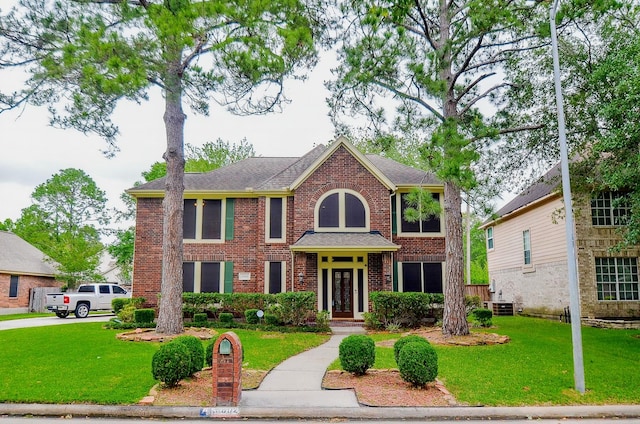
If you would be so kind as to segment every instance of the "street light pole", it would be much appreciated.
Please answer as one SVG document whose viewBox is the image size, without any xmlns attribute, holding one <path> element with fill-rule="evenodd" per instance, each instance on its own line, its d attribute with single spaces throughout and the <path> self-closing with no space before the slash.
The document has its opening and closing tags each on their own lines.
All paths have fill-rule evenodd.
<svg viewBox="0 0 640 424">
<path fill-rule="evenodd" d="M 560 0 L 555 0 L 550 9 L 550 21 L 553 61 L 559 137 L 563 194 L 565 209 L 565 223 L 568 264 L 568 271 L 570 302 L 570 310 L 572 333 L 573 356 L 575 389 L 581 393 L 585 393 L 584 371 L 581 330 L 581 314 L 579 296 L 579 290 L 577 274 L 577 262 L 575 242 L 575 236 L 572 201 L 568 160 L 568 152 L 566 138 L 565 121 L 560 73 L 556 24 L 556 11 Z"/>
</svg>

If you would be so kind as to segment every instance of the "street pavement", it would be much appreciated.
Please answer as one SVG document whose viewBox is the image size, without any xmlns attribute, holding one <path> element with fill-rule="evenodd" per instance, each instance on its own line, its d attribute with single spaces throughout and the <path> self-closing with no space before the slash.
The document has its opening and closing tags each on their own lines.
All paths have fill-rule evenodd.
<svg viewBox="0 0 640 424">
<path fill-rule="evenodd" d="M 312 419 L 394 420 L 474 420 L 573 419 L 587 418 L 592 419 L 640 419 L 640 405 L 562 406 L 540 407 L 536 406 L 514 407 L 472 407 L 458 406 L 436 407 L 369 407 L 360 405 L 352 390 L 323 390 L 320 385 L 327 366 L 337 358 L 340 341 L 349 334 L 363 332 L 361 327 L 333 327 L 333 335 L 327 343 L 286 360 L 271 371 L 257 390 L 243 391 L 239 406 L 226 407 L 186 407 L 127 405 L 95 405 L 11 404 L 0 404 L 0 416 L 114 417 L 123 418 L 157 418 L 172 419 L 223 418 L 227 420 L 240 419 Z M 86 319 L 37 318 L 0 322 L 0 330 L 5 329 L 70 323 L 108 321 L 112 316 L 92 316 Z"/>
</svg>

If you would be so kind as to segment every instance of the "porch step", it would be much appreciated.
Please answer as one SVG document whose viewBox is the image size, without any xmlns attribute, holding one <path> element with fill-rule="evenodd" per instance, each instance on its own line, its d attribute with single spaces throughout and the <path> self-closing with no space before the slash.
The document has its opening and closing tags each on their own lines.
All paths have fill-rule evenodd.
<svg viewBox="0 0 640 424">
<path fill-rule="evenodd" d="M 344 320 L 331 320 L 329 325 L 331 329 L 333 334 L 365 334 L 364 322 L 360 321 Z"/>
</svg>

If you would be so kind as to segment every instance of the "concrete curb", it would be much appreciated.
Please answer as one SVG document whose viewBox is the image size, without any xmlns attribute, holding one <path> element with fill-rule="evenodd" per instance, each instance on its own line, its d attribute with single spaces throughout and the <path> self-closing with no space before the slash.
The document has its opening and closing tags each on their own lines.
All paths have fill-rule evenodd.
<svg viewBox="0 0 640 424">
<path fill-rule="evenodd" d="M 324 419 L 331 418 L 379 420 L 409 420 L 494 419 L 551 419 L 574 418 L 640 418 L 640 405 L 566 406 L 538 407 L 403 407 L 311 408 L 262 408 L 242 407 L 234 408 L 188 407 L 97 405 L 4 404 L 0 404 L 0 415 L 15 416 L 86 417 L 152 418 L 212 418 L 247 419 L 270 418 L 293 419 Z"/>
</svg>

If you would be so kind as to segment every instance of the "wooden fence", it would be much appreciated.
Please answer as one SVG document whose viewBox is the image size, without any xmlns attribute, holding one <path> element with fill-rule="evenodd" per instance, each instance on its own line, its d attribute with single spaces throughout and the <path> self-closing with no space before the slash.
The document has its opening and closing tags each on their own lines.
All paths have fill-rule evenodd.
<svg viewBox="0 0 640 424">
<path fill-rule="evenodd" d="M 488 284 L 484 285 L 464 285 L 465 291 L 465 295 L 472 296 L 479 296 L 482 302 L 486 302 L 491 300 L 489 289 L 489 285 Z"/>
<path fill-rule="evenodd" d="M 31 312 L 47 312 L 46 307 L 46 293 L 60 293 L 60 287 L 35 287 L 37 288 L 32 288 L 30 293 L 29 310 Z"/>
</svg>

